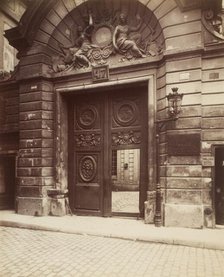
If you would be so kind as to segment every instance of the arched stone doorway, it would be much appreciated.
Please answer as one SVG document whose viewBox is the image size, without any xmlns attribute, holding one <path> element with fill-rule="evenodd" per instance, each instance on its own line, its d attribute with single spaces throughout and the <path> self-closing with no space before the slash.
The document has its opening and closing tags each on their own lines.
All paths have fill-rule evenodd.
<svg viewBox="0 0 224 277">
<path fill-rule="evenodd" d="M 76 160 L 79 155 L 79 151 L 77 147 L 77 136 L 82 135 L 71 123 L 70 115 L 73 104 L 73 109 L 80 109 L 76 101 L 81 98 L 97 102 L 101 95 L 108 99 L 115 93 L 120 98 L 124 95 L 125 102 L 122 107 L 126 107 L 138 118 L 129 125 L 124 123 L 123 129 L 118 131 L 120 135 L 106 126 L 114 109 L 108 109 L 109 103 L 121 101 L 115 100 L 103 100 L 102 105 L 103 109 L 102 124 L 102 142 L 111 136 L 117 137 L 117 146 L 113 146 L 113 142 L 103 146 L 102 157 L 106 155 L 110 158 L 105 163 L 107 172 L 112 172 L 112 153 L 122 156 L 122 151 L 133 150 L 127 159 L 134 155 L 137 164 L 129 173 L 129 178 L 137 178 L 137 183 L 140 189 L 140 197 L 138 201 L 138 211 L 133 214 L 144 213 L 144 202 L 147 198 L 147 191 L 151 190 L 153 196 L 155 187 L 153 181 L 154 176 L 153 121 L 155 111 L 154 78 L 156 66 L 163 58 L 164 40 L 162 29 L 158 21 L 152 11 L 139 1 L 88 1 L 81 3 L 63 0 L 63 1 L 49 1 L 45 7 L 41 0 L 39 5 L 34 6 L 23 18 L 19 28 L 23 33 L 14 43 L 20 51 L 20 65 L 17 78 L 25 80 L 20 84 L 20 118 L 22 127 L 20 131 L 20 145 L 24 145 L 20 152 L 17 169 L 19 182 L 18 213 L 33 214 L 64 213 L 63 200 L 56 200 L 48 193 L 65 194 L 68 189 L 72 209 L 80 204 L 80 198 L 84 199 L 87 194 L 82 192 L 78 194 L 76 184 L 80 183 L 79 176 L 74 175 L 76 171 L 82 167 L 81 163 L 84 158 L 80 157 L 80 164 Z M 112 208 L 111 204 L 112 186 L 107 182 L 106 190 L 102 185 L 103 192 L 100 197 L 101 209 L 97 208 L 100 215 L 111 215 Z M 34 14 L 31 29 L 22 28 L 23 23 L 30 13 Z M 81 178 L 84 182 L 83 188 L 88 187 L 93 179 Z M 76 138 L 71 144 L 71 128 Z M 94 167 L 96 160 L 88 153 Z M 87 129 L 93 135 L 97 131 L 91 129 Z M 140 149 L 140 159 L 139 154 L 132 154 Z M 99 192 L 90 193 L 90 198 Z M 85 131 L 84 138 L 90 135 Z M 106 109 L 109 116 L 104 116 Z M 116 163 L 120 162 L 121 158 L 117 158 Z M 112 120 L 116 122 L 116 115 Z M 42 9 L 41 14 L 36 15 Z"/>
</svg>

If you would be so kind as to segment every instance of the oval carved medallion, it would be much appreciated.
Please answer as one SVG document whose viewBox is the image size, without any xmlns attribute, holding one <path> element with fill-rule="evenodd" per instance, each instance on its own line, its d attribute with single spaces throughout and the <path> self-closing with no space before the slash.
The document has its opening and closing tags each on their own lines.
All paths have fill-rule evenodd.
<svg viewBox="0 0 224 277">
<path fill-rule="evenodd" d="M 81 158 L 79 165 L 79 173 L 82 180 L 86 182 L 89 182 L 93 180 L 96 174 L 96 170 L 97 166 L 95 159 L 91 156 L 85 156 Z"/>
</svg>

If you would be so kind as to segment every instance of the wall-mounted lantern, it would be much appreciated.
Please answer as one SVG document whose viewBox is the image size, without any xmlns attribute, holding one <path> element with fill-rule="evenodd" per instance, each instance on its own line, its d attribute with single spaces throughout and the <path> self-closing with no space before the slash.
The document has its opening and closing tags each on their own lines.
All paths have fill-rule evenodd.
<svg viewBox="0 0 224 277">
<path fill-rule="evenodd" d="M 178 92 L 178 88 L 177 87 L 173 87 L 175 88 L 172 88 L 172 93 L 168 93 L 170 94 L 166 96 L 168 101 L 168 112 L 170 117 L 177 117 L 181 110 L 181 109 L 183 94 L 179 94 Z"/>
<path fill-rule="evenodd" d="M 172 93 L 170 93 L 166 96 L 168 101 L 168 113 L 169 117 L 164 119 L 158 120 L 155 121 L 156 125 L 156 197 L 155 218 L 155 226 L 158 227 L 162 226 L 162 220 L 161 207 L 162 197 L 160 181 L 160 167 L 159 150 L 160 132 L 163 126 L 168 122 L 172 121 L 176 121 L 178 118 L 178 116 L 181 111 L 181 107 L 182 103 L 183 95 L 178 93 L 178 89 L 179 88 L 176 87 L 172 88 Z"/>
</svg>

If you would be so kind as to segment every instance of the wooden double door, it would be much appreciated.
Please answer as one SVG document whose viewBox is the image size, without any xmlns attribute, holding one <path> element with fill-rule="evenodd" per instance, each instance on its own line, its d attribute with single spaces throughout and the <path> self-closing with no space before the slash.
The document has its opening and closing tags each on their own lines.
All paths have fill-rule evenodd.
<svg viewBox="0 0 224 277">
<path fill-rule="evenodd" d="M 147 170 L 147 124 L 148 120 L 147 111 L 147 88 L 139 86 L 138 88 L 116 89 L 116 90 L 99 93 L 92 92 L 74 96 L 69 99 L 69 185 L 71 207 L 74 213 L 79 214 L 109 216 L 119 214 L 132 216 L 139 215 L 143 216 L 144 202 L 146 198 Z"/>
</svg>

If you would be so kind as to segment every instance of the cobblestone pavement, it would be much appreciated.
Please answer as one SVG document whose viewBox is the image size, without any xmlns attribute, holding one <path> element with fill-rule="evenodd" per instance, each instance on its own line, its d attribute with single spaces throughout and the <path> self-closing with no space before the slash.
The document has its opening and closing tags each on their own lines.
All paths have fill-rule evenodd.
<svg viewBox="0 0 224 277">
<path fill-rule="evenodd" d="M 0 277 L 32 276 L 36 276 L 40 277 L 45 276 L 72 276 L 76 277 L 81 276 L 89 276 L 94 277 L 103 276 L 146 276 L 155 277 L 170 276 L 174 277 L 195 276 L 206 276 L 210 277 L 219 276 L 224 276 L 224 251 L 195 248 L 162 244 L 147 243 L 135 241 L 98 237 L 51 232 L 30 230 L 5 227 L 0 227 Z"/>
</svg>

